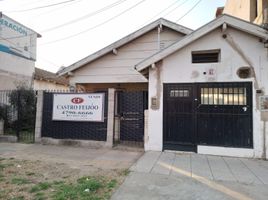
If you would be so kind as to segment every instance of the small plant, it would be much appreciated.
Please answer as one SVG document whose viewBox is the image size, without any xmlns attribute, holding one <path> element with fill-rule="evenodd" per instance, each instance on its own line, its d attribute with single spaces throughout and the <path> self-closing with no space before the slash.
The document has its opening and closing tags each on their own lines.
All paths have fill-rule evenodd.
<svg viewBox="0 0 268 200">
<path fill-rule="evenodd" d="M 5 179 L 4 175 L 0 173 L 0 182 L 5 181 Z"/>
<path fill-rule="evenodd" d="M 43 192 L 39 192 L 35 194 L 34 199 L 35 200 L 45 200 L 46 198 L 45 199 L 45 194 Z"/>
<path fill-rule="evenodd" d="M 125 176 L 129 175 L 130 171 L 129 169 L 125 169 L 123 170 L 122 170 L 121 174 Z"/>
<path fill-rule="evenodd" d="M 10 200 L 24 200 L 25 199 L 24 196 L 17 196 L 19 197 L 15 197 Z"/>
<path fill-rule="evenodd" d="M 44 183 L 40 183 L 32 187 L 30 191 L 32 193 L 38 192 L 44 190 L 46 190 L 50 188 L 52 184 L 47 182 L 42 182 Z"/>
<path fill-rule="evenodd" d="M 28 176 L 32 176 L 36 174 L 33 172 L 26 172 L 27 177 Z"/>
<path fill-rule="evenodd" d="M 105 187 L 101 181 L 93 177 L 83 177 L 79 179 L 78 179 L 76 184 L 69 184 L 63 183 L 57 186 L 56 192 L 53 197 L 53 199 L 57 200 L 74 199 L 100 199 L 100 197 L 98 197 L 97 192 L 100 189 Z"/>
<path fill-rule="evenodd" d="M 0 171 L 1 171 L 6 168 L 14 165 L 15 164 L 10 163 L 4 164 L 0 163 Z"/>
<path fill-rule="evenodd" d="M 16 120 L 14 125 L 13 126 L 15 127 L 19 124 L 21 128 L 19 128 L 23 131 L 27 131 L 32 132 L 34 128 L 35 120 L 35 113 L 36 107 L 35 103 L 36 103 L 35 93 L 33 89 L 27 88 L 24 86 L 18 86 L 17 89 L 12 91 L 9 96 L 9 101 L 12 106 L 16 109 L 18 110 L 18 120 Z"/>
<path fill-rule="evenodd" d="M 111 189 L 115 187 L 117 183 L 118 182 L 114 179 L 110 181 L 107 185 L 108 188 Z"/>
<path fill-rule="evenodd" d="M 24 178 L 13 178 L 11 181 L 12 184 L 21 185 L 25 184 L 29 184 L 30 182 L 30 181 Z"/>
</svg>

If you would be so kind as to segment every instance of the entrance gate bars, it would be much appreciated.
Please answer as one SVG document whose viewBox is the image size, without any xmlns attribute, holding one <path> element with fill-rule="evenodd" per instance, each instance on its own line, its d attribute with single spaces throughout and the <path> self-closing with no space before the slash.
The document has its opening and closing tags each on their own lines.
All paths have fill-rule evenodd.
<svg viewBox="0 0 268 200">
<path fill-rule="evenodd" d="M 233 82 L 231 83 L 207 83 L 173 84 L 164 84 L 164 114 L 163 125 L 164 129 L 163 138 L 164 143 L 163 145 L 164 149 L 189 150 L 196 151 L 197 145 L 199 144 L 204 145 L 251 148 L 253 147 L 252 102 L 252 83 L 248 82 Z"/>
</svg>

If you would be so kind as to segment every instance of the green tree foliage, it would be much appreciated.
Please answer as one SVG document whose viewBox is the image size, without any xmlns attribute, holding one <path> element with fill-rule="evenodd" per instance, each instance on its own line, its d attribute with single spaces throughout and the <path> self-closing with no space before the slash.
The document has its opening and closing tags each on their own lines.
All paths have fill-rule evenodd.
<svg viewBox="0 0 268 200">
<path fill-rule="evenodd" d="M 30 89 L 23 86 L 19 86 L 18 88 L 10 93 L 9 99 L 11 106 L 13 106 L 17 111 L 17 120 L 14 122 L 16 127 L 18 126 L 21 131 L 33 131 L 35 124 L 36 103 L 35 93 L 33 89 Z"/>
</svg>

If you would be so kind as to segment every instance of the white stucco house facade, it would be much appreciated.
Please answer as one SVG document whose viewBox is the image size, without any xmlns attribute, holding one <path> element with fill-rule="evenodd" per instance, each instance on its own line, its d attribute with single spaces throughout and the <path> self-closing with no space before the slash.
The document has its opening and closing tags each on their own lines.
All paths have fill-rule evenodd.
<svg viewBox="0 0 268 200">
<path fill-rule="evenodd" d="M 37 38 L 42 36 L 31 29 L 23 25 L 0 12 L 0 74 L 0 90 L 6 90 L 15 89 L 17 85 L 23 84 L 29 87 L 33 87 L 33 78 L 36 56 L 36 46 Z"/>
<path fill-rule="evenodd" d="M 142 72 L 149 69 L 149 85 L 148 128 L 147 143 L 145 143 L 145 150 L 161 151 L 167 149 L 183 150 L 192 147 L 199 153 L 232 156 L 267 158 L 268 153 L 267 108 L 263 108 L 259 98 L 268 94 L 268 32 L 257 25 L 226 15 L 222 16 L 203 26 L 182 39 L 139 63 L 134 67 L 137 71 Z"/>
</svg>

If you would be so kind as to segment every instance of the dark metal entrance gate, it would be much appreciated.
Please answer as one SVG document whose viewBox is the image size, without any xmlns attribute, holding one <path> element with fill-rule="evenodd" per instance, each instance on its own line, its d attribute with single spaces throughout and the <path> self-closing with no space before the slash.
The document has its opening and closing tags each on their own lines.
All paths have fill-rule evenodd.
<svg viewBox="0 0 268 200">
<path fill-rule="evenodd" d="M 36 91 L 22 87 L 17 88 L 19 89 L 13 90 L 0 91 L 0 127 L 2 134 L 6 135 L 17 136 L 18 142 L 27 143 L 34 143 L 35 135 L 35 129 L 36 107 Z"/>
<path fill-rule="evenodd" d="M 204 83 L 182 84 L 164 84 L 164 114 L 163 125 L 164 129 L 163 136 L 163 149 L 169 149 L 196 151 L 197 144 L 218 146 L 235 147 L 252 148 L 253 144 L 252 129 L 252 84 L 249 82 L 243 82 L 241 83 Z"/>
<path fill-rule="evenodd" d="M 118 113 L 120 117 L 120 127 L 119 142 L 137 145 L 139 144 L 142 145 L 144 140 L 144 110 L 147 109 L 148 105 L 148 92 L 142 91 L 129 92 L 121 91 L 123 92 L 118 92 Z"/>
</svg>

